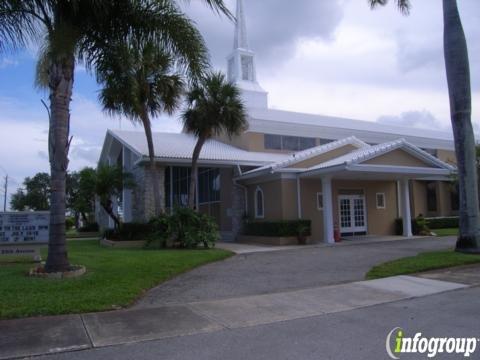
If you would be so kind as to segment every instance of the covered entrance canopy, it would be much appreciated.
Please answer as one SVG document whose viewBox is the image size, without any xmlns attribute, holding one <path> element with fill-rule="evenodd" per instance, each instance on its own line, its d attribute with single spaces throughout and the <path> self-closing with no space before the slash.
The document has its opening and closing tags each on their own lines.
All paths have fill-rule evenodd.
<svg viewBox="0 0 480 360">
<path fill-rule="evenodd" d="M 276 174 L 288 178 L 294 177 L 297 181 L 297 198 L 298 218 L 302 217 L 302 193 L 301 181 L 306 179 L 313 180 L 318 179 L 321 184 L 321 188 L 323 220 L 323 241 L 328 242 L 334 242 L 334 225 L 337 219 L 341 233 L 351 234 L 367 233 L 367 218 L 371 215 L 367 210 L 365 194 L 352 188 L 344 189 L 335 184 L 347 183 L 352 184 L 363 184 L 371 182 L 396 182 L 398 202 L 400 206 L 400 214 L 403 219 L 409 221 L 403 221 L 403 235 L 408 237 L 412 236 L 410 207 L 410 199 L 409 180 L 450 180 L 450 175 L 455 171 L 455 167 L 442 161 L 403 139 L 371 146 L 353 137 L 351 137 L 294 154 L 289 159 L 242 174 L 238 179 L 248 182 L 262 178 L 273 178 Z M 377 201 L 377 209 L 386 200 L 379 197 Z"/>
</svg>

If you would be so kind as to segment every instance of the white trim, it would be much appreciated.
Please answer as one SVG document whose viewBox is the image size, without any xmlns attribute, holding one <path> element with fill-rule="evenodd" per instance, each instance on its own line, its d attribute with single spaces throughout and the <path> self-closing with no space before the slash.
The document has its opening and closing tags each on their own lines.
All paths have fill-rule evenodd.
<svg viewBox="0 0 480 360">
<path fill-rule="evenodd" d="M 323 202 L 323 193 L 321 192 L 317 192 L 316 195 L 316 206 L 318 211 L 323 211 L 324 207 Z M 319 200 L 318 202 L 319 197 L 320 195 L 322 200 L 321 203 L 322 201 L 322 205 L 320 208 L 319 204 Z"/>
<path fill-rule="evenodd" d="M 379 192 L 375 194 L 376 209 L 386 209 L 386 197 L 384 192 Z M 379 194 L 382 198 L 383 205 L 380 206 L 379 203 Z"/>
<path fill-rule="evenodd" d="M 255 209 L 254 207 L 255 218 L 258 219 L 263 219 L 265 216 L 265 204 L 264 193 L 260 186 L 257 186 L 254 193 L 254 201 Z M 259 214 L 258 211 L 258 200 L 257 193 L 259 192 L 261 193 L 262 205 L 262 214 Z"/>
</svg>

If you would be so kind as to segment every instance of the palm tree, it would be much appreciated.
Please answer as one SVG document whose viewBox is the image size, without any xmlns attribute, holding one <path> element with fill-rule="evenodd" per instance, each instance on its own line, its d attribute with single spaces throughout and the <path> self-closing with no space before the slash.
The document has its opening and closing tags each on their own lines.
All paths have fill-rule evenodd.
<svg viewBox="0 0 480 360">
<path fill-rule="evenodd" d="M 45 270 L 49 272 L 63 271 L 69 268 L 65 237 L 65 184 L 68 165 L 68 153 L 71 141 L 69 136 L 70 122 L 70 105 L 74 80 L 74 71 L 77 61 L 83 61 L 88 69 L 92 69 L 112 42 L 119 41 L 128 42 L 131 36 L 150 39 L 174 55 L 179 64 L 188 69 L 189 73 L 196 76 L 202 73 L 207 63 L 207 49 L 201 36 L 192 23 L 179 9 L 174 0 L 147 0 L 143 1 L 125 0 L 102 1 L 98 0 L 1 0 L 0 5 L 0 52 L 24 48 L 31 43 L 39 43 L 42 51 L 38 64 L 38 78 L 40 83 L 48 88 L 50 96 L 49 127 L 49 155 L 52 183 L 50 227 L 48 254 Z M 222 0 L 203 0 L 208 6 L 231 17 Z"/>
<path fill-rule="evenodd" d="M 467 44 L 458 9 L 456 0 L 443 0 L 444 38 L 444 54 L 450 102 L 451 121 L 453 130 L 458 173 L 459 197 L 459 235 L 456 246 L 456 251 L 474 253 L 480 253 L 480 224 L 476 161 L 476 154 L 474 134 L 471 119 L 471 93 L 469 64 Z M 395 0 L 399 8 L 404 14 L 409 14 L 410 0 Z M 370 6 L 385 5 L 389 0 L 370 0 Z"/>
<path fill-rule="evenodd" d="M 105 111 L 114 114 L 124 115 L 134 122 L 140 122 L 143 126 L 147 140 L 153 186 L 153 191 L 156 217 L 163 211 L 163 198 L 161 197 L 155 161 L 155 156 L 151 125 L 151 117 L 159 116 L 163 111 L 171 115 L 178 108 L 184 88 L 184 84 L 180 75 L 172 74 L 173 58 L 151 41 L 144 43 L 134 41 L 130 46 L 122 43 L 112 48 L 111 55 L 104 57 L 97 65 L 97 77 L 103 86 L 100 95 L 100 100 Z"/>
<path fill-rule="evenodd" d="M 188 202 L 190 208 L 195 208 L 195 186 L 197 181 L 198 169 L 198 160 L 201 150 L 207 139 L 220 134 L 224 133 L 230 137 L 238 134 L 247 129 L 248 125 L 246 118 L 246 113 L 245 108 L 241 99 L 240 91 L 234 84 L 227 82 L 224 74 L 220 73 L 211 73 L 204 78 L 199 85 L 194 85 L 187 95 L 187 108 L 182 115 L 183 124 L 186 132 L 194 134 L 198 139 L 193 152 Z"/>
</svg>

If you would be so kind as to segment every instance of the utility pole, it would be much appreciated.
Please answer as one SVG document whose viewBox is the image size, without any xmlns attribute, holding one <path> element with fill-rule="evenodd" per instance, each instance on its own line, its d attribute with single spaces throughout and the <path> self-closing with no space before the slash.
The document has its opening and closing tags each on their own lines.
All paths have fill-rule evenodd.
<svg viewBox="0 0 480 360">
<path fill-rule="evenodd" d="M 8 173 L 5 177 L 4 194 L 4 212 L 6 212 L 7 197 L 8 189 Z"/>
</svg>

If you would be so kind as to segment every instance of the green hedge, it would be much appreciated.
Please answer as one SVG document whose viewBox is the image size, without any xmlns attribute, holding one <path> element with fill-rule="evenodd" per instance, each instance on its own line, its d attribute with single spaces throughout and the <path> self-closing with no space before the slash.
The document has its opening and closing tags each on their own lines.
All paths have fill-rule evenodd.
<svg viewBox="0 0 480 360">
<path fill-rule="evenodd" d="M 435 229 L 454 228 L 458 228 L 459 226 L 459 220 L 458 216 L 454 216 L 456 217 L 442 217 L 430 218 L 426 218 L 427 224 L 430 229 Z"/>
<path fill-rule="evenodd" d="M 111 240 L 122 241 L 126 241 L 147 240 L 147 238 L 151 236 L 152 232 L 152 228 L 150 224 L 146 223 L 124 223 L 119 230 L 109 229 L 105 231 L 104 235 L 106 239 Z"/>
<path fill-rule="evenodd" d="M 264 221 L 247 222 L 244 227 L 244 234 L 251 236 L 285 237 L 296 236 L 299 234 L 299 229 L 306 229 L 303 234 L 307 236 L 311 235 L 311 220 L 293 220 L 291 221 L 286 221 L 262 222 Z"/>
</svg>

